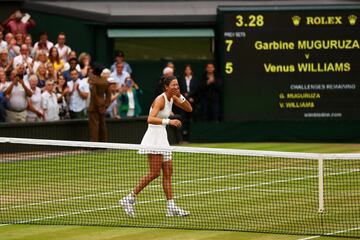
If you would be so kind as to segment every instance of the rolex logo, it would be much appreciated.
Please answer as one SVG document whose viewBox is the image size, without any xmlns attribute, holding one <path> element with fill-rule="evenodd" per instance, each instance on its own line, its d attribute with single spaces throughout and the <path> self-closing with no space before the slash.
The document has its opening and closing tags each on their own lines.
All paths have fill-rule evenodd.
<svg viewBox="0 0 360 240">
<path fill-rule="evenodd" d="M 294 26 L 299 26 L 301 21 L 301 17 L 296 15 L 292 17 L 292 21 Z"/>
<path fill-rule="evenodd" d="M 350 25 L 352 25 L 352 26 L 356 24 L 357 18 L 357 16 L 355 15 L 350 15 L 349 17 L 348 15 L 348 20 Z"/>
</svg>

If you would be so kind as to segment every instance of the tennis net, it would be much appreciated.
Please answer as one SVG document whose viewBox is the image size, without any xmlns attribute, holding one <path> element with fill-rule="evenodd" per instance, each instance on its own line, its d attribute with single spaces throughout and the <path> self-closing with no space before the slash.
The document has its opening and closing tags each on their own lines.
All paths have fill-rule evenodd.
<svg viewBox="0 0 360 240">
<path fill-rule="evenodd" d="M 93 225 L 216 230 L 247 231 L 294 234 L 309 234 L 360 237 L 360 154 L 320 154 L 197 148 L 185 147 L 174 147 L 150 150 L 172 156 L 173 162 L 173 170 L 172 185 L 176 204 L 190 213 L 187 217 L 166 217 L 167 202 L 162 187 L 162 176 L 156 179 L 137 196 L 135 207 L 135 218 L 129 217 L 117 202 L 130 193 L 143 175 L 149 171 L 147 154 L 138 154 L 150 149 L 139 145 L 11 138 L 0 138 L 0 224 L 27 224 Z"/>
</svg>

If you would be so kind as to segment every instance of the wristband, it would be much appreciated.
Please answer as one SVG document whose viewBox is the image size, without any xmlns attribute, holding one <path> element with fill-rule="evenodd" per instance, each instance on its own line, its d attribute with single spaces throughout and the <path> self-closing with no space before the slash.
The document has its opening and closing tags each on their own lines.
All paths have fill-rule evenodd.
<svg viewBox="0 0 360 240">
<path fill-rule="evenodd" d="M 181 94 L 179 98 L 181 103 L 184 103 L 186 100 L 186 98 L 182 95 Z"/>
<path fill-rule="evenodd" d="M 162 119 L 162 125 L 169 125 L 170 119 Z"/>
</svg>

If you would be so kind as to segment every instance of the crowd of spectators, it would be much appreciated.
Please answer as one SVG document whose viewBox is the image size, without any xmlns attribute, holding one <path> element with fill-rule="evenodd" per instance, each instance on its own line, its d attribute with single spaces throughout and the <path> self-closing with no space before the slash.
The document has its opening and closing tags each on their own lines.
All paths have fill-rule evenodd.
<svg viewBox="0 0 360 240">
<path fill-rule="evenodd" d="M 16 11 L 0 25 L 0 122 L 29 122 L 52 121 L 66 119 L 82 119 L 87 117 L 87 108 L 89 103 L 91 83 L 88 76 L 92 74 L 91 63 L 91 55 L 85 52 L 79 54 L 66 44 L 66 34 L 62 32 L 58 33 L 56 44 L 50 41 L 46 32 L 41 33 L 38 40 L 34 44 L 32 36 L 27 31 L 36 26 L 36 22 L 27 14 Z M 183 133 L 185 141 L 188 135 L 189 125 L 194 118 L 205 121 L 219 121 L 220 117 L 221 81 L 216 75 L 214 63 L 207 63 L 202 78 L 196 78 L 190 65 L 186 65 L 184 71 L 178 76 L 173 63 L 169 62 L 163 70 L 163 76 L 176 75 L 179 81 L 181 92 L 190 102 L 196 110 L 194 114 L 184 113 L 175 108 L 174 113 L 181 114 L 184 122 Z M 111 118 L 118 118 L 139 116 L 142 112 L 139 97 L 142 93 L 140 86 L 132 79 L 132 68 L 125 60 L 124 52 L 119 51 L 114 62 L 110 67 L 103 70 L 101 76 L 107 79 L 112 94 L 110 106 L 107 110 L 107 116 Z M 154 90 L 155 94 L 161 93 L 163 87 L 158 84 Z"/>
<path fill-rule="evenodd" d="M 0 122 L 29 122 L 52 121 L 67 119 L 82 119 L 87 117 L 87 108 L 89 104 L 91 83 L 88 78 L 92 74 L 91 63 L 91 55 L 85 52 L 79 54 L 66 44 L 66 34 L 62 32 L 58 33 L 56 44 L 50 41 L 46 32 L 41 33 L 37 42 L 33 43 L 32 35 L 28 34 L 28 30 L 36 26 L 36 22 L 27 14 L 16 11 L 0 25 Z M 139 116 L 141 112 L 138 96 L 141 92 L 140 88 L 131 78 L 132 71 L 130 65 L 124 61 L 124 54 L 120 51 L 110 69 L 104 69 L 102 76 L 109 81 L 113 92 L 112 103 L 107 112 L 109 117 L 115 118 Z"/>
</svg>

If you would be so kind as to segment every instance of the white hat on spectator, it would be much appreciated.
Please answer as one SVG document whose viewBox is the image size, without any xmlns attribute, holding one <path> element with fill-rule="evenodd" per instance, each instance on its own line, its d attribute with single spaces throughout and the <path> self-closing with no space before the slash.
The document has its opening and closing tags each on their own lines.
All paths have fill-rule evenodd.
<svg viewBox="0 0 360 240">
<path fill-rule="evenodd" d="M 116 83 L 116 80 L 112 77 L 110 77 L 107 79 L 108 83 L 113 84 L 111 83 Z"/>
<path fill-rule="evenodd" d="M 107 68 L 105 68 L 103 69 L 101 74 L 103 75 L 104 74 L 111 74 L 111 71 Z"/>
<path fill-rule="evenodd" d="M 163 70 L 163 75 L 168 74 L 173 74 L 174 72 L 174 70 L 173 69 L 169 67 L 165 67 Z"/>
</svg>

